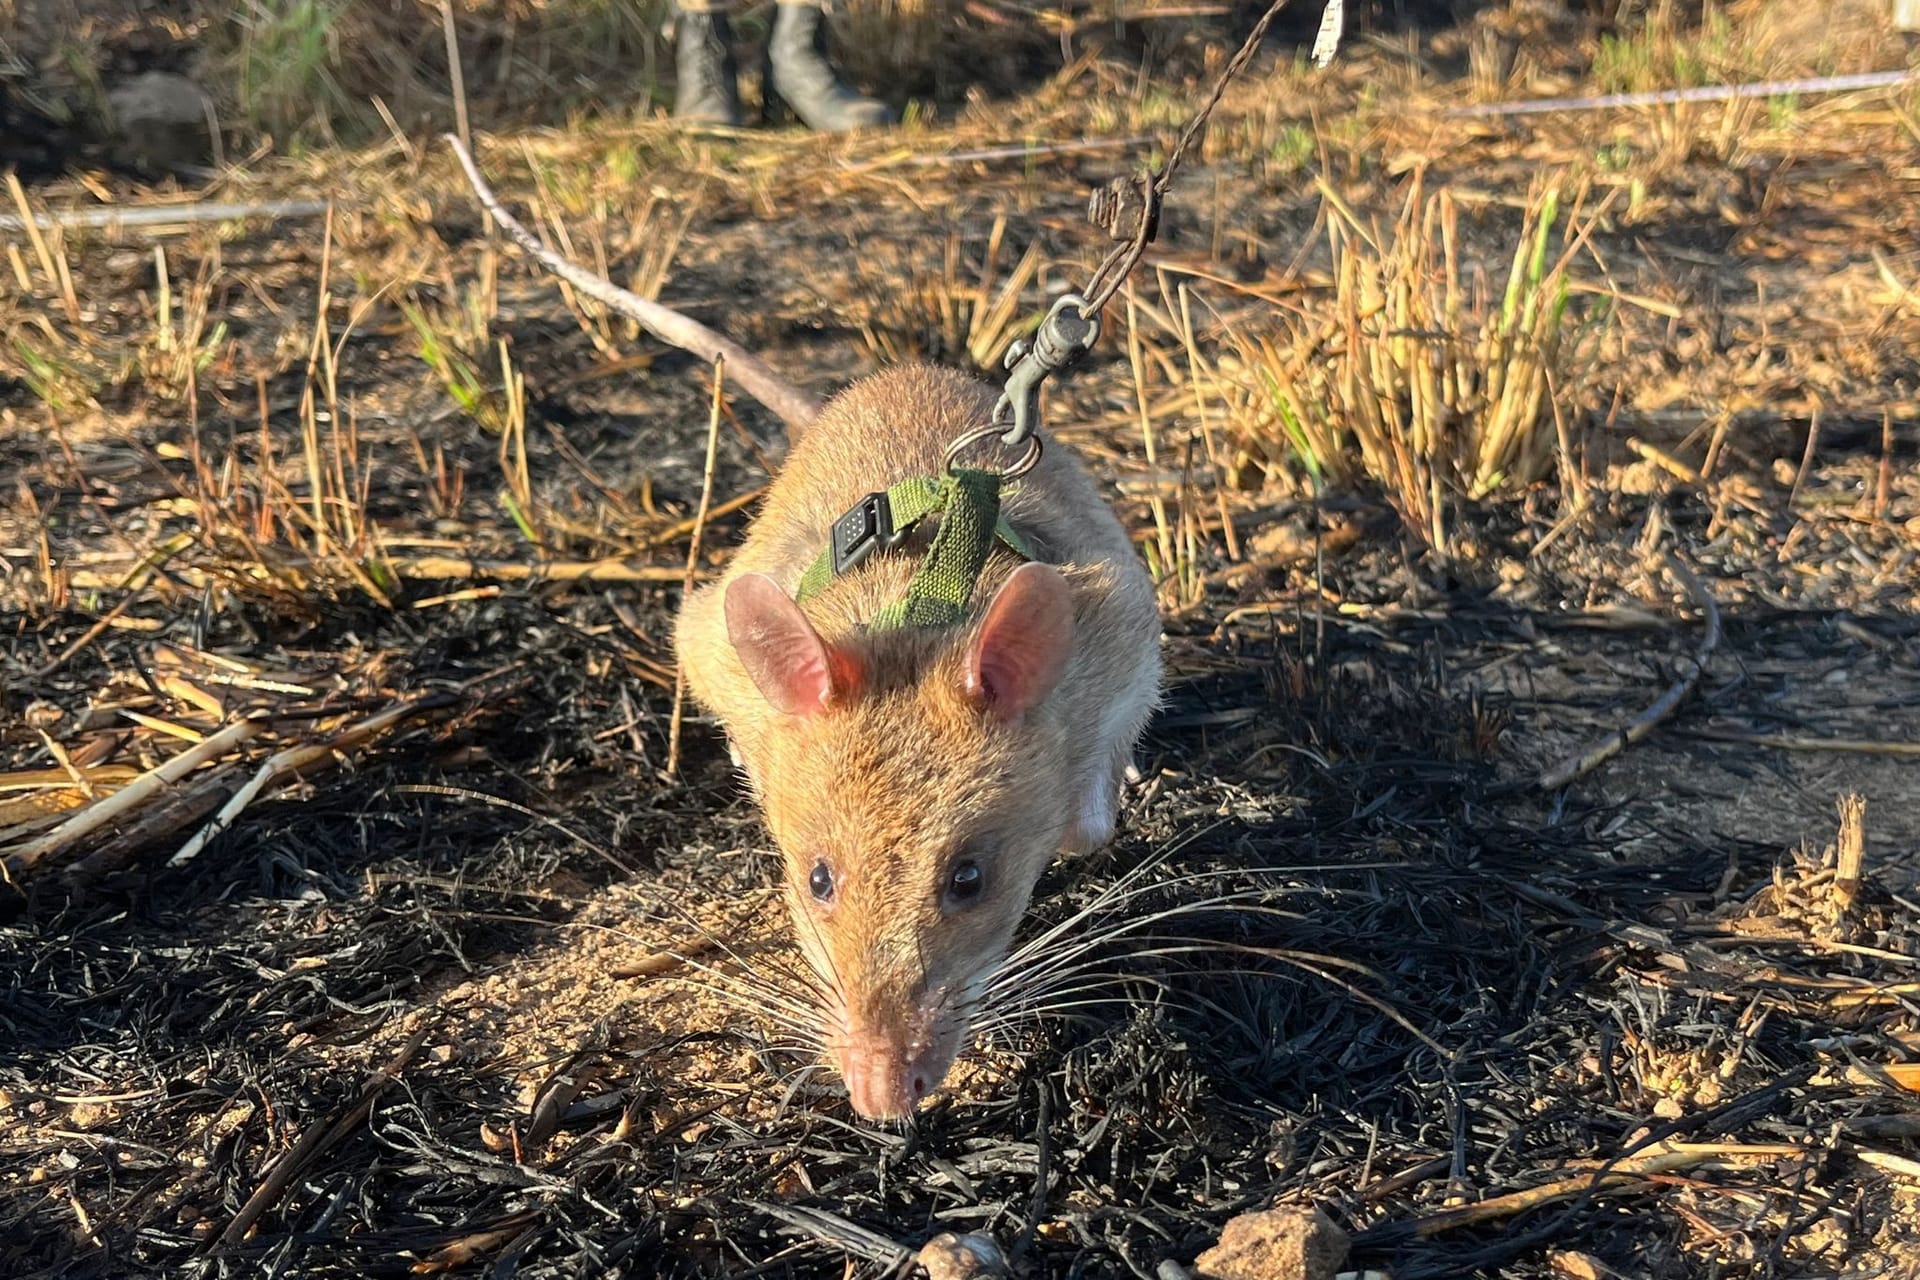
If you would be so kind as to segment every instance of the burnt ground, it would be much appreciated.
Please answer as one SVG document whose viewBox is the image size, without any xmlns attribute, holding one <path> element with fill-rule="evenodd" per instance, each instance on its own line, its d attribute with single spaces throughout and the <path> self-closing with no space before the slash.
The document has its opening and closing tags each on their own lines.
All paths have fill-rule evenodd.
<svg viewBox="0 0 1920 1280">
<path fill-rule="evenodd" d="M 1423 1275 L 1901 1276 L 1916 1264 L 1915 927 L 1920 905 L 1920 484 L 1913 469 L 1916 312 L 1882 286 L 1877 260 L 1912 280 L 1913 172 L 1885 166 L 1899 112 L 1870 103 L 1743 156 L 1657 143 L 1644 206 L 1596 235 L 1612 289 L 1670 304 L 1678 317 L 1629 309 L 1581 431 L 1581 478 L 1453 509 L 1449 555 L 1422 547 L 1379 491 L 1230 490 L 1238 556 L 1213 518 L 1214 493 L 1146 460 L 1125 343 L 1111 340 L 1049 406 L 1146 543 L 1156 495 L 1196 528 L 1195 595 L 1167 600 L 1169 686 L 1115 845 L 1050 872 L 1023 937 L 1075 916 L 1086 968 L 969 1054 L 951 1089 L 909 1130 L 874 1129 L 732 984 L 673 958 L 779 981 L 792 959 L 770 891 L 769 853 L 710 727 L 691 717 L 670 775 L 671 628 L 707 428 L 705 371 L 567 303 L 487 242 L 440 158 L 388 152 L 287 163 L 241 193 L 339 192 L 331 233 L 295 221 L 166 241 L 177 289 L 207 271 L 206 308 L 229 332 L 189 400 L 141 363 L 156 277 L 144 241 L 67 239 L 84 311 L 67 384 L 21 363 L 3 386 L 0 781 L 61 767 L 148 769 L 245 707 L 275 707 L 274 728 L 195 794 L 224 799 L 274 751 L 336 740 L 345 721 L 424 694 L 418 713 L 383 735 L 305 764 L 180 867 L 166 864 L 209 815 L 204 807 L 16 869 L 0 903 L 0 1270 L 10 1276 L 883 1275 L 938 1230 L 988 1231 L 1034 1276 L 1145 1276 L 1194 1256 L 1243 1210 L 1318 1203 L 1355 1236 L 1351 1267 Z M 691 212 L 664 297 L 726 325 L 818 391 L 905 354 L 967 360 L 954 300 L 1040 242 L 1030 305 L 1085 269 L 1075 207 L 1107 161 L 901 166 L 888 145 L 754 143 L 689 144 L 644 125 L 491 147 L 482 160 L 523 208 L 536 166 L 579 251 L 640 271 L 662 228 Z M 1516 198 L 1547 159 L 1592 156 L 1596 141 L 1563 121 L 1492 132 L 1366 116 L 1366 87 L 1392 59 L 1312 91 L 1270 86 L 1231 117 L 1252 134 L 1305 99 L 1361 120 L 1325 157 L 1344 198 L 1390 218 L 1415 151 L 1431 184 L 1483 195 L 1468 228 L 1491 261 L 1509 250 Z M 1173 352 L 1146 380 L 1164 440 L 1195 441 L 1179 348 L 1154 329 L 1182 265 L 1313 308 L 1312 184 L 1226 152 L 1206 159 L 1135 297 L 1137 331 Z M 399 295 L 448 314 L 477 295 L 526 380 L 532 549 L 507 510 L 501 446 L 423 362 Z M 1530 785 L 1541 768 L 1615 730 L 1689 667 L 1703 614 L 1651 556 L 1671 549 L 1713 593 L 1724 633 L 1691 697 L 1644 743 L 1552 794 Z M 378 568 L 434 552 L 498 564 L 616 559 L 663 580 L 587 583 Z M 715 500 L 753 492 L 779 433 L 744 400 L 719 431 Z M 1864 796 L 1864 883 L 1850 897 L 1831 854 L 1843 794 Z M 1697 469 L 1721 411 L 1730 425 L 1711 476 L 1682 479 L 1646 459 L 1645 443 Z M 1024 107 L 1056 137 L 1091 128 L 1065 90 Z M 332 550 L 314 534 L 308 430 L 321 458 Z M 1229 321 L 1271 304 L 1220 287 L 1207 300 Z M 66 331 L 57 290 L 8 297 Z M 334 387 L 308 345 L 323 292 Z M 737 512 L 706 528 L 709 565 L 739 534 Z M 992 140 L 970 119 L 915 152 Z M 597 180 L 628 165 L 647 177 L 610 203 Z M 183 535 L 158 573 L 129 579 L 140 555 Z M 1095 88 L 1130 84 L 1126 67 L 1094 68 Z M 1535 1204 L 1501 1198 L 1573 1178 Z"/>
</svg>

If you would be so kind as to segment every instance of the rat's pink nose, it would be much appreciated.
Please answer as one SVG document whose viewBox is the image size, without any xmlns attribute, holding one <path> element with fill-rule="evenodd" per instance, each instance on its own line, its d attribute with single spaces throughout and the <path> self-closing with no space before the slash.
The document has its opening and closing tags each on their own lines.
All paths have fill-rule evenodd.
<svg viewBox="0 0 1920 1280">
<path fill-rule="evenodd" d="M 854 1109 L 867 1119 L 890 1120 L 907 1117 L 938 1083 L 924 1052 L 916 1053 L 902 1046 L 883 1042 L 866 1044 L 848 1044 L 839 1049 L 839 1063 Z"/>
</svg>

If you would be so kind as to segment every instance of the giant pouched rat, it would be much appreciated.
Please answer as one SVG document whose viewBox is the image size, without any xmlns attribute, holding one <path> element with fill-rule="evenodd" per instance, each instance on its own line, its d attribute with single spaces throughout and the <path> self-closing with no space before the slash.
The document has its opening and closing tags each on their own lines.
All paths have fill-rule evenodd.
<svg viewBox="0 0 1920 1280">
<path fill-rule="evenodd" d="M 930 519 L 899 544 L 827 579 L 800 604 L 795 595 L 838 521 L 872 492 L 945 471 L 950 444 L 991 420 L 996 392 L 957 371 L 907 363 L 853 384 L 818 409 L 763 364 L 689 318 L 625 292 L 550 252 L 502 211 L 462 150 L 470 181 L 504 229 L 551 270 L 685 350 L 727 358 L 730 377 L 789 424 L 792 446 L 742 544 L 718 580 L 689 594 L 677 624 L 677 650 L 689 691 L 723 726 L 781 852 L 796 938 L 819 978 L 823 1039 L 859 1113 L 874 1118 L 904 1117 L 944 1079 L 1042 872 L 1056 851 L 1097 848 L 1113 835 L 1123 775 L 1160 692 L 1159 626 L 1154 589 L 1124 530 L 1077 459 L 1055 442 L 1006 494 L 1001 512 L 1024 553 L 996 544 L 955 625 L 874 627 L 876 615 L 901 598 L 928 548 Z"/>
</svg>

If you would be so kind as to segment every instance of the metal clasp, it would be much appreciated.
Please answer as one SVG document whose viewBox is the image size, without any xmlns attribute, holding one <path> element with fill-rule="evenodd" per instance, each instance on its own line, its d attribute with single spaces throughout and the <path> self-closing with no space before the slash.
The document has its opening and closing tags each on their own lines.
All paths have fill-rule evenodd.
<svg viewBox="0 0 1920 1280">
<path fill-rule="evenodd" d="M 1010 344 L 1004 362 L 1010 371 L 1002 395 L 993 412 L 993 425 L 1002 428 L 1001 441 L 1010 446 L 1020 446 L 1033 439 L 1039 427 L 1039 406 L 1042 383 L 1053 374 L 1072 367 L 1093 347 L 1100 333 L 1099 315 L 1085 315 L 1086 300 L 1076 294 L 1065 294 L 1055 302 L 1033 338 Z"/>
</svg>

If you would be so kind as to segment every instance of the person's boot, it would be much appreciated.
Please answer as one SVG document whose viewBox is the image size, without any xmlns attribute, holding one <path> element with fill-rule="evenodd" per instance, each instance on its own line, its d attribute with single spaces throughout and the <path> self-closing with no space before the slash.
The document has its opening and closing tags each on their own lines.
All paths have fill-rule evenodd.
<svg viewBox="0 0 1920 1280">
<path fill-rule="evenodd" d="M 895 116 L 888 104 L 859 95 L 842 83 L 826 57 L 824 14 L 818 0 L 778 0 L 767 46 L 768 75 L 763 92 L 770 108 L 782 102 L 812 130 L 841 131 L 893 123 Z"/>
<path fill-rule="evenodd" d="M 737 67 L 732 29 L 725 9 L 714 7 L 689 7 L 683 2 L 674 13 L 677 81 L 673 117 L 689 123 L 706 123 L 739 126 L 742 122 L 737 83 Z"/>
</svg>

